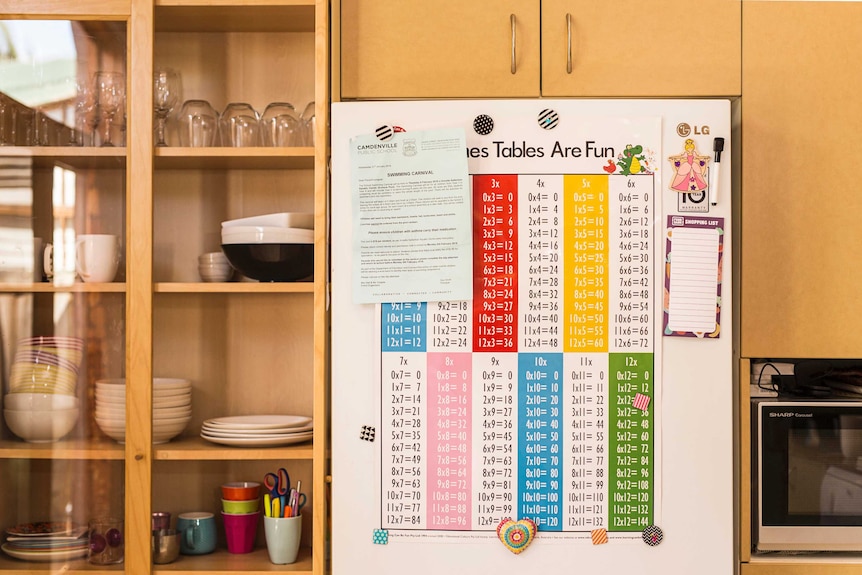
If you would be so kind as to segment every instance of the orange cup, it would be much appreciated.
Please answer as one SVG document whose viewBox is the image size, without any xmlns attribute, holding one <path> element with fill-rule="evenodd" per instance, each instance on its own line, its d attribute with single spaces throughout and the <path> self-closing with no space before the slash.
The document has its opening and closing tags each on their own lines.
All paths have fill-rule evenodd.
<svg viewBox="0 0 862 575">
<path fill-rule="evenodd" d="M 256 482 L 229 482 L 221 485 L 222 495 L 222 499 L 230 501 L 245 501 L 259 498 L 260 494 L 260 483 Z"/>
</svg>

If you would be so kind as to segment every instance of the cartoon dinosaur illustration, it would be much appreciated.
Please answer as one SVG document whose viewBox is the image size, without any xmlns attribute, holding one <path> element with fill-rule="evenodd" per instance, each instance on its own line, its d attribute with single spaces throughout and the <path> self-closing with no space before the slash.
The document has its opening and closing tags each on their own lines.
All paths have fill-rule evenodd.
<svg viewBox="0 0 862 575">
<path fill-rule="evenodd" d="M 646 159 L 643 153 L 643 149 L 641 145 L 633 146 L 629 143 L 623 152 L 618 158 L 617 164 L 620 168 L 622 175 L 627 175 L 638 174 L 647 170 L 640 163 Z"/>
</svg>

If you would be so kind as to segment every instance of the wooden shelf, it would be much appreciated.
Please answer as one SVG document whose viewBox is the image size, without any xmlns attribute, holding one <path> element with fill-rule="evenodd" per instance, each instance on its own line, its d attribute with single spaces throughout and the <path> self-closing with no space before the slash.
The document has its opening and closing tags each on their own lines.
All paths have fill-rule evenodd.
<svg viewBox="0 0 862 575">
<path fill-rule="evenodd" d="M 315 4 L 313 0 L 156 0 L 156 32 L 314 32 Z"/>
<path fill-rule="evenodd" d="M 24 18 L 44 18 L 44 14 L 51 14 L 52 18 L 63 19 L 85 20 L 89 19 L 118 20 L 127 18 L 131 11 L 131 0 L 78 0 L 71 2 L 64 0 L 29 0 L 25 2 L 20 0 L 0 0 L 0 13 L 4 14 L 5 18 L 15 17 Z"/>
<path fill-rule="evenodd" d="M 162 565 L 153 565 L 153 573 L 170 573 L 174 575 L 199 575 L 200 573 L 234 575 L 238 573 L 245 575 L 257 575 L 277 573 L 290 573 L 296 575 L 312 575 L 311 551 L 309 547 L 302 546 L 296 563 L 288 565 L 275 565 L 270 562 L 266 549 L 257 549 L 248 554 L 232 554 L 223 549 L 217 549 L 214 553 L 198 556 L 188 556 L 182 555 L 173 563 Z M 89 564 L 85 558 L 53 563 L 27 562 L 11 558 L 0 552 L 0 573 L 11 575 L 39 573 L 56 573 L 61 572 L 67 575 L 119 574 L 124 572 L 124 564 L 97 567 Z"/>
<path fill-rule="evenodd" d="M 109 283 L 77 283 L 66 285 L 60 285 L 46 282 L 40 283 L 0 284 L 0 293 L 122 293 L 126 291 L 126 284 L 113 282 Z"/>
<path fill-rule="evenodd" d="M 211 554 L 198 556 L 182 556 L 175 562 L 170 564 L 153 566 L 153 573 L 170 573 L 174 575 L 196 575 L 200 573 L 234 575 L 240 573 L 247 575 L 270 574 L 274 572 L 289 573 L 299 575 L 311 575 L 312 571 L 311 550 L 303 545 L 300 549 L 297 562 L 287 565 L 275 565 L 270 562 L 266 549 L 257 549 L 248 554 L 232 554 L 220 548 Z"/>
<path fill-rule="evenodd" d="M 312 169 L 314 161 L 314 149 L 309 147 L 290 147 L 268 148 L 263 147 L 235 148 L 214 147 L 210 148 L 193 148 L 165 147 L 155 149 L 155 168 L 160 169 Z"/>
<path fill-rule="evenodd" d="M 124 446 L 108 439 L 99 438 L 94 440 L 74 439 L 50 443 L 28 443 L 21 440 L 0 440 L 0 458 L 5 459 L 79 459 L 124 460 Z"/>
<path fill-rule="evenodd" d="M 34 167 L 41 168 L 49 168 L 57 165 L 74 169 L 107 168 L 124 168 L 126 164 L 126 147 L 61 147 L 17 147 L 0 147 L 0 157 L 25 158 L 32 158 Z"/>
<path fill-rule="evenodd" d="M 172 460 L 176 461 L 193 460 L 279 460 L 285 459 L 300 460 L 311 460 L 313 456 L 313 445 L 311 441 L 280 447 L 233 447 L 212 443 L 198 437 L 175 440 L 165 444 L 154 446 L 154 459 L 159 460 Z"/>
<path fill-rule="evenodd" d="M 232 282 L 216 283 L 194 282 L 188 283 L 160 282 L 155 284 L 154 292 L 159 293 L 288 293 L 313 293 L 314 287 L 313 282 Z"/>
</svg>

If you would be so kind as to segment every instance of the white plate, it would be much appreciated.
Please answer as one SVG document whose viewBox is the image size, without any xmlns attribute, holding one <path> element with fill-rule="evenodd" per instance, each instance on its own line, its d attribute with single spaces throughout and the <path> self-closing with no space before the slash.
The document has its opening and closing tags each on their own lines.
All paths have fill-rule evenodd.
<svg viewBox="0 0 862 575">
<path fill-rule="evenodd" d="M 248 415 L 246 416 L 232 416 L 209 419 L 204 421 L 204 425 L 209 427 L 224 426 L 234 430 L 243 430 L 285 428 L 302 427 L 312 422 L 312 418 L 303 416 L 291 415 Z"/>
<path fill-rule="evenodd" d="M 208 441 L 219 444 L 234 446 L 263 447 L 288 445 L 307 441 L 312 439 L 313 433 L 309 432 L 307 433 L 297 434 L 289 436 L 267 439 L 245 438 L 223 438 L 210 436 L 201 432 L 201 437 Z"/>
<path fill-rule="evenodd" d="M 10 548 L 9 544 L 4 543 L 0 548 L 9 555 L 15 558 L 29 561 L 40 562 L 49 562 L 76 558 L 86 556 L 88 552 L 87 545 L 81 548 L 62 551 L 51 551 L 43 552 L 21 551 Z"/>
<path fill-rule="evenodd" d="M 236 430 L 222 426 L 208 426 L 204 424 L 201 431 L 208 435 L 222 437 L 235 437 L 239 438 L 244 437 L 268 437 L 289 436 L 293 434 L 308 432 L 313 430 L 313 425 L 311 424 L 305 426 L 292 428 L 278 428 L 255 430 Z"/>
</svg>

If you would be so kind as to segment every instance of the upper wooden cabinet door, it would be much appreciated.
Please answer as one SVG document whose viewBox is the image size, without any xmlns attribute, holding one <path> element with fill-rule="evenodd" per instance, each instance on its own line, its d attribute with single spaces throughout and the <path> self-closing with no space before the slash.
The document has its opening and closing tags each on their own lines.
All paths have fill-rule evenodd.
<svg viewBox="0 0 862 575">
<path fill-rule="evenodd" d="M 862 334 L 860 330 L 862 281 L 859 263 L 862 258 L 862 198 L 853 182 L 856 174 L 862 173 L 862 157 L 852 152 L 852 145 L 862 132 L 862 112 L 858 106 L 860 82 L 858 76 L 859 40 L 862 36 L 862 2 L 754 2 L 744 1 L 742 140 L 741 295 L 741 350 L 744 357 L 859 358 L 862 354 Z"/>
<path fill-rule="evenodd" d="M 527 97 L 539 95 L 540 83 L 540 5 L 539 0 L 395 0 L 341 0 L 341 98 Z"/>
<path fill-rule="evenodd" d="M 741 0 L 616 0 L 605 2 L 590 0 L 542 0 L 542 95 L 554 97 L 574 96 L 647 97 L 733 96 L 741 94 Z M 567 67 L 571 47 L 571 72 Z"/>
</svg>

